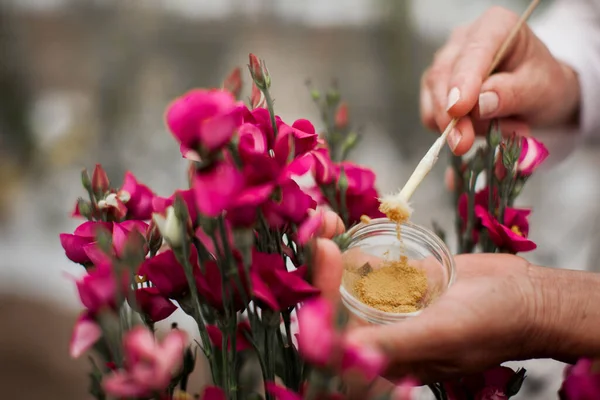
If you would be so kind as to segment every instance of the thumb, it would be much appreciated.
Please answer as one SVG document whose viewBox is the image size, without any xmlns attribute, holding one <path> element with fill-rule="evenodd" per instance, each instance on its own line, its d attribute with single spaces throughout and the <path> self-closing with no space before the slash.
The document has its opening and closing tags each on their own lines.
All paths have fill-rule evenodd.
<svg viewBox="0 0 600 400">
<path fill-rule="evenodd" d="M 314 260 L 313 283 L 321 292 L 322 296 L 336 303 L 340 296 L 339 292 L 343 271 L 343 264 L 341 252 L 336 244 L 330 240 L 322 238 L 318 238 L 315 242 L 314 251 Z"/>
<path fill-rule="evenodd" d="M 546 108 L 545 101 L 538 95 L 545 92 L 544 86 L 547 86 L 547 80 L 540 79 L 539 74 L 532 74 L 523 69 L 510 73 L 499 73 L 492 76 L 486 81 L 482 87 L 478 100 L 478 111 L 480 118 L 485 119 L 500 118 L 517 115 L 521 115 L 530 116 L 535 115 Z"/>
</svg>

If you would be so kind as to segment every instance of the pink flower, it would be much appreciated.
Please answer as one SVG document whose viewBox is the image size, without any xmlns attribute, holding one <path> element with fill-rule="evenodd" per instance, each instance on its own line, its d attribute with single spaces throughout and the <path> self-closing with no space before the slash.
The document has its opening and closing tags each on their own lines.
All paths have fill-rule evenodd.
<svg viewBox="0 0 600 400">
<path fill-rule="evenodd" d="M 297 336 L 299 353 L 308 361 L 315 365 L 324 367 L 329 364 L 330 360 L 336 355 L 334 354 L 340 345 L 341 339 L 333 329 L 334 311 L 333 306 L 325 300 L 320 298 L 317 298 L 303 304 L 298 312 L 299 335 Z"/>
<path fill-rule="evenodd" d="M 144 255 L 147 251 L 147 246 L 145 242 L 145 238 L 147 234 L 149 225 L 142 221 L 136 220 L 128 220 L 120 223 L 113 223 L 111 233 L 112 238 L 111 255 L 105 254 L 95 242 L 85 245 L 83 249 L 91 262 L 95 265 L 105 263 L 110 264 L 111 260 L 110 256 L 121 258 L 125 249 L 129 245 L 139 245 L 143 248 Z"/>
<path fill-rule="evenodd" d="M 320 229 L 322 225 L 323 219 L 323 212 L 316 212 L 311 216 L 310 216 L 298 227 L 297 240 L 297 244 L 303 245 L 307 243 Z"/>
<path fill-rule="evenodd" d="M 278 228 L 282 227 L 288 223 L 292 223 L 297 225 L 304 221 L 308 216 L 308 211 L 316 208 L 317 205 L 315 201 L 310 195 L 305 193 L 295 181 L 289 179 L 279 187 L 279 199 L 267 201 L 262 208 L 263 213 L 268 222 L 271 227 Z"/>
<path fill-rule="evenodd" d="M 336 179 L 339 172 L 336 168 L 330 157 L 329 150 L 326 148 L 318 148 L 311 153 L 315 160 L 314 165 L 313 172 L 313 176 L 317 184 L 321 185 L 333 183 Z"/>
<path fill-rule="evenodd" d="M 241 110 L 235 98 L 230 92 L 223 90 L 211 90 L 195 89 L 185 94 L 171 103 L 167 110 L 166 117 L 166 122 L 171 132 L 180 143 L 183 155 L 190 149 L 201 155 L 218 150 L 227 144 L 240 124 L 242 115 Z"/>
<path fill-rule="evenodd" d="M 516 373 L 508 367 L 498 366 L 483 373 L 466 376 L 459 380 L 448 382 L 444 382 L 444 387 L 447 393 L 448 400 L 506 400 L 515 393 L 511 393 L 511 391 L 518 390 L 524 377 L 524 369 Z"/>
<path fill-rule="evenodd" d="M 167 389 L 173 376 L 178 373 L 181 367 L 187 338 L 185 333 L 175 329 L 170 331 L 161 343 L 156 342 L 151 332 L 145 328 L 139 326 L 127 332 L 123 340 L 126 364 L 126 369 L 116 371 L 105 377 L 102 383 L 105 391 L 109 394 L 116 397 L 147 397 L 154 393 Z"/>
<path fill-rule="evenodd" d="M 271 394 L 276 400 L 302 400 L 302 396 L 299 394 L 278 385 L 272 382 L 268 382 L 266 386 L 267 392 Z"/>
<path fill-rule="evenodd" d="M 246 334 L 251 334 L 251 329 L 250 325 L 247 321 L 243 321 L 237 324 L 236 333 L 236 351 L 240 352 L 245 350 L 251 348 L 251 344 L 246 337 Z M 211 342 L 216 349 L 222 350 L 222 342 L 223 336 L 221 330 L 215 325 L 207 325 L 206 328 Z M 228 341 L 228 349 L 231 349 L 231 338 Z"/>
<path fill-rule="evenodd" d="M 481 223 L 487 230 L 490 238 L 495 245 L 502 249 L 508 250 L 513 253 L 524 252 L 533 250 L 537 247 L 535 243 L 528 239 L 529 227 L 527 218 L 532 211 L 522 209 L 506 208 L 504 218 L 504 224 L 500 224 L 497 219 L 490 214 L 485 207 L 477 205 L 475 208 L 475 215 L 481 219 Z"/>
<path fill-rule="evenodd" d="M 304 278 L 306 271 L 306 267 L 302 266 L 294 271 L 288 272 L 283 259 L 281 255 L 264 253 L 254 250 L 252 256 L 251 276 L 252 286 L 255 298 L 260 301 L 263 305 L 273 310 L 284 310 L 296 304 L 319 294 L 319 290 L 310 285 Z"/>
<path fill-rule="evenodd" d="M 168 318 L 171 314 L 177 310 L 177 307 L 168 299 L 162 295 L 156 287 L 146 287 L 135 290 L 136 301 L 135 306 L 136 310 L 147 317 L 151 322 L 157 322 Z"/>
<path fill-rule="evenodd" d="M 458 214 L 462 223 L 461 228 L 463 232 L 467 229 L 468 217 L 468 198 L 467 193 L 463 193 L 460 197 L 458 203 Z M 488 209 L 488 204 L 490 192 L 487 186 L 474 194 L 474 208 L 480 207 L 486 210 Z M 473 236 L 473 242 L 476 243 L 479 241 L 479 234 L 480 226 L 476 223 L 474 223 Z M 494 209 L 497 209 L 499 205 L 499 199 L 496 188 L 494 188 L 493 195 L 494 196 L 493 201 Z M 479 218 L 476 214 L 475 217 Z"/>
<path fill-rule="evenodd" d="M 186 205 L 190 219 L 190 225 L 194 227 L 197 223 L 197 214 L 194 193 L 193 189 L 186 190 L 177 190 L 174 194 L 167 198 L 161 197 L 155 197 L 152 202 L 153 206 L 153 213 L 165 214 L 166 209 L 174 204 L 176 196 L 180 196 Z"/>
<path fill-rule="evenodd" d="M 573 366 L 567 367 L 565 371 L 565 378 L 559 393 L 561 400 L 588 400 L 600 398 L 600 372 L 597 366 L 597 362 L 590 359 L 581 359 Z"/>
<path fill-rule="evenodd" d="M 351 225 L 359 221 L 362 215 L 366 215 L 372 218 L 379 218 L 385 216 L 379 210 L 379 196 L 375 186 L 375 175 L 373 171 L 365 167 L 360 166 L 350 162 L 343 162 L 336 167 L 336 181 L 340 180 L 342 168 L 345 174 L 348 184 L 345 201 L 348 213 L 349 224 Z M 341 193 L 337 194 L 338 201 L 341 205 L 340 199 Z"/>
<path fill-rule="evenodd" d="M 270 149 L 274 147 L 275 136 L 270 118 L 269 112 L 266 108 L 258 107 L 251 111 L 246 108 L 242 110 L 243 116 L 243 122 L 251 124 L 256 126 L 264 135 L 267 144 L 267 148 Z M 281 123 L 281 119 L 276 116 L 276 125 Z"/>
<path fill-rule="evenodd" d="M 151 218 L 153 210 L 153 202 L 154 194 L 147 186 L 140 184 L 132 173 L 128 171 L 125 175 L 124 182 L 118 193 L 116 197 L 121 198 L 127 209 L 126 217 L 129 219 L 140 220 L 147 220 Z"/>
<path fill-rule="evenodd" d="M 69 353 L 72 358 L 77 358 L 87 351 L 101 338 L 102 334 L 101 329 L 93 319 L 88 312 L 84 312 L 79 317 L 75 324 L 69 347 Z"/>
<path fill-rule="evenodd" d="M 366 379 L 371 380 L 380 374 L 386 366 L 386 359 L 380 352 L 366 348 L 362 348 L 350 343 L 340 334 L 334 330 L 334 310 L 332 304 L 321 298 L 317 298 L 305 303 L 298 312 L 299 333 L 297 337 L 299 352 L 309 362 L 320 367 L 329 367 L 342 372 L 350 370 L 358 370 Z"/>
<path fill-rule="evenodd" d="M 164 297 L 177 300 L 183 298 L 189 291 L 189 285 L 182 265 L 179 264 L 173 251 L 168 249 L 167 251 L 160 253 L 153 257 L 146 260 L 139 269 L 139 275 L 145 276 L 153 285 L 160 294 Z M 198 257 L 195 247 L 191 246 L 189 260 L 193 268 L 195 274 L 199 272 Z"/>
<path fill-rule="evenodd" d="M 98 229 L 104 229 L 112 231 L 112 223 L 103 222 L 87 221 L 78 226 L 72 234 L 60 234 L 60 238 L 61 244 L 65 251 L 67 257 L 73 262 L 83 264 L 88 264 L 91 262 L 84 249 L 86 245 L 94 242 Z"/>
<path fill-rule="evenodd" d="M 375 379 L 384 368 L 386 366 L 387 358 L 380 352 L 369 349 L 356 346 L 349 343 L 345 343 L 342 359 L 342 370 L 344 371 L 354 369 L 360 371 L 369 380 Z"/>
<path fill-rule="evenodd" d="M 119 288 L 114 274 L 111 268 L 110 264 L 101 264 L 93 268 L 89 272 L 76 282 L 77 289 L 79 294 L 80 300 L 91 314 L 95 314 L 103 309 L 117 309 L 117 297 L 119 293 Z"/>
<path fill-rule="evenodd" d="M 202 400 L 227 400 L 225 393 L 221 388 L 213 386 L 208 386 L 206 387 L 205 387 L 202 394 L 200 398 Z"/>
<path fill-rule="evenodd" d="M 275 156 L 278 160 L 280 164 L 291 158 L 294 159 L 315 149 L 317 145 L 318 134 L 316 132 L 314 127 L 311 122 L 305 119 L 298 119 L 290 126 L 282 122 L 278 123 L 278 132 L 274 147 Z M 293 148 L 294 154 L 290 154 Z"/>
<path fill-rule="evenodd" d="M 391 400 L 413 400 L 413 394 L 414 388 L 418 386 L 419 382 L 414 379 L 410 378 L 406 378 L 401 381 L 392 392 L 391 396 Z"/>
<path fill-rule="evenodd" d="M 549 152 L 544 144 L 532 137 L 523 137 L 522 140 L 520 157 L 517 165 L 517 169 L 520 174 L 527 176 L 532 174 L 545 160 L 549 156 Z"/>
</svg>

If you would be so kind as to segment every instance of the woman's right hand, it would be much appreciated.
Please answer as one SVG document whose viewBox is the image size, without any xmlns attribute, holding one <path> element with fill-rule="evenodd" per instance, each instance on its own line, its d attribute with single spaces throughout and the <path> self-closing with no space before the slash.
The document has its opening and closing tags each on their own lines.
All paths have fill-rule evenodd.
<svg viewBox="0 0 600 400">
<path fill-rule="evenodd" d="M 568 66 L 555 59 L 546 47 L 528 26 L 524 25 L 493 75 L 487 79 L 487 73 L 498 50 L 519 19 L 517 14 L 499 7 L 493 7 L 469 26 L 457 28 L 446 43 L 436 54 L 432 64 L 423 75 L 421 87 L 421 115 L 423 123 L 432 130 L 443 131 L 454 116 L 461 119 L 447 140 L 454 154 L 461 155 L 468 151 L 473 143 L 475 134 L 484 133 L 487 120 L 500 118 L 502 132 L 526 134 L 531 127 L 556 126 L 576 121 L 579 108 L 579 85 L 576 73 Z"/>
</svg>

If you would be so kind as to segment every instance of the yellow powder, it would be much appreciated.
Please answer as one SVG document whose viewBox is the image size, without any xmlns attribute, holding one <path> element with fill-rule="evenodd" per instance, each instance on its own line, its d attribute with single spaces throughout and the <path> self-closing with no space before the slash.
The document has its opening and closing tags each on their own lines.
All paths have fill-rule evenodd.
<svg viewBox="0 0 600 400">
<path fill-rule="evenodd" d="M 409 220 L 410 215 L 404 207 L 395 207 L 384 202 L 379 206 L 379 211 L 385 214 L 387 218 L 399 225 Z"/>
<path fill-rule="evenodd" d="M 361 223 L 365 224 L 369 224 L 371 222 L 371 218 L 370 217 L 366 215 L 362 215 L 360 218 Z"/>
<path fill-rule="evenodd" d="M 384 312 L 401 313 L 417 312 L 422 306 L 422 301 L 427 291 L 427 277 L 424 270 L 408 265 L 406 257 L 402 257 L 399 261 L 384 261 L 379 269 L 370 271 L 354 281 L 355 294 L 361 302 Z"/>
</svg>

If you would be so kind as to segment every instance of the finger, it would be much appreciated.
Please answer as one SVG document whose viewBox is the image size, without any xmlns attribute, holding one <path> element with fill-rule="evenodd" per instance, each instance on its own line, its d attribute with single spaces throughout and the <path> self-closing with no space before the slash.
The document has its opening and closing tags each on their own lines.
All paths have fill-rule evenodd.
<svg viewBox="0 0 600 400">
<path fill-rule="evenodd" d="M 345 230 L 343 222 L 339 215 L 332 211 L 327 211 L 323 213 L 321 226 L 319 236 L 325 238 L 330 239 L 337 235 L 344 233 Z"/>
<path fill-rule="evenodd" d="M 433 96 L 427 84 L 427 77 L 430 70 L 426 70 L 421 79 L 420 94 L 420 110 L 421 120 L 424 126 L 433 131 L 437 130 L 437 125 L 435 119 L 434 109 L 433 102 Z"/>
<path fill-rule="evenodd" d="M 469 151 L 473 144 L 475 139 L 475 132 L 473 124 L 470 117 L 466 116 L 461 118 L 453 130 L 448 137 L 448 144 L 452 152 L 457 156 L 463 155 Z"/>
<path fill-rule="evenodd" d="M 467 29 L 462 27 L 454 31 L 446 45 L 439 50 L 436 54 L 432 65 L 425 77 L 425 84 L 431 95 L 436 124 L 440 132 L 444 130 L 451 119 L 447 112 L 448 104 L 448 84 L 453 68 L 455 61 L 459 54 L 466 36 Z"/>
<path fill-rule="evenodd" d="M 321 290 L 322 296 L 332 301 L 336 302 L 339 298 L 339 290 L 343 273 L 342 256 L 338 246 L 332 241 L 327 239 L 319 238 L 315 240 L 314 251 L 314 260 L 313 285 Z"/>
<path fill-rule="evenodd" d="M 477 105 L 482 85 L 489 73 L 495 56 L 510 32 L 515 26 L 519 19 L 518 15 L 508 10 L 498 7 L 494 7 L 484 14 L 473 26 L 467 35 L 464 46 L 456 60 L 449 80 L 448 101 L 448 111 L 451 116 L 460 117 L 467 115 Z M 524 41 L 523 35 L 519 35 L 508 52 L 508 56 L 519 45 L 518 40 Z"/>
<path fill-rule="evenodd" d="M 532 94 L 546 93 L 549 79 L 545 74 L 537 73 L 532 74 L 527 68 L 509 73 L 499 73 L 492 76 L 482 85 L 480 94 L 478 100 L 478 113 L 480 118 L 485 119 L 499 118 L 522 115 L 533 116 L 541 114 L 547 107 L 544 99 Z"/>
</svg>

